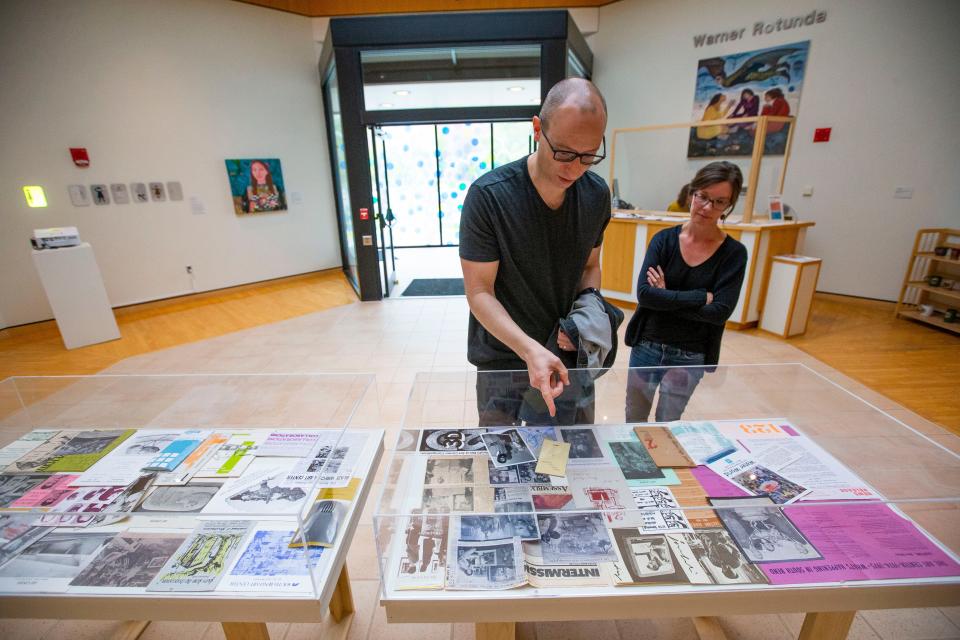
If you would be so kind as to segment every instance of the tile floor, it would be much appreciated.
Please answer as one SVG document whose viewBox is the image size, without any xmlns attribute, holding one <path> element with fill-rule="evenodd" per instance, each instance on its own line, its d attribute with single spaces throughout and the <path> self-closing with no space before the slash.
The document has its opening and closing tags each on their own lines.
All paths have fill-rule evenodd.
<svg viewBox="0 0 960 640">
<path fill-rule="evenodd" d="M 467 368 L 465 346 L 468 310 L 464 298 L 421 298 L 349 305 L 166 350 L 130 358 L 109 369 L 109 373 L 261 373 L 340 371 L 363 371 L 377 374 L 376 422 L 388 429 L 387 447 L 402 422 L 411 384 L 418 371 L 462 371 Z M 357 612 L 349 635 L 351 639 L 467 640 L 473 637 L 473 626 L 464 624 L 388 625 L 378 601 L 378 578 L 373 540 L 372 498 L 364 513 L 348 557 Z M 960 452 L 960 439 L 906 410 L 780 340 L 726 332 L 721 360 L 726 364 L 801 362 L 954 450 Z M 692 623 L 684 618 L 563 623 L 525 623 L 517 625 L 517 637 L 523 640 L 691 640 L 697 637 Z M 960 600 L 955 608 L 860 611 L 853 625 L 849 638 L 895 640 L 960 639 Z M 15 620 L 0 620 L 0 638 L 7 640 L 91 640 L 109 637 L 116 623 L 91 621 Z M 763 640 L 795 638 L 803 621 L 800 614 L 723 617 L 720 622 L 730 639 Z M 211 640 L 225 637 L 218 623 L 155 622 L 140 636 L 145 640 Z M 271 639 L 297 640 L 322 637 L 324 624 L 269 624 Z M 626 366 L 628 350 L 620 351 L 618 365 Z M 370 492 L 372 497 L 379 495 L 379 484 Z"/>
</svg>

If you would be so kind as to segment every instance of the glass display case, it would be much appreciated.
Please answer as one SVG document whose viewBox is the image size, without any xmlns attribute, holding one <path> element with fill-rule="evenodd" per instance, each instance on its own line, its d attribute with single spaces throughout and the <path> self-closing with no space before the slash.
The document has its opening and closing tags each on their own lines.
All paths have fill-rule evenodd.
<svg viewBox="0 0 960 640">
<path fill-rule="evenodd" d="M 321 621 L 328 606 L 338 621 L 353 611 L 344 561 L 382 453 L 383 431 L 357 420 L 364 404 L 377 401 L 374 376 L 366 374 L 282 374 L 274 375 L 119 375 L 7 378 L 0 388 L 0 617 L 73 618 L 120 620 L 210 620 L 223 622 L 227 637 L 266 633 L 266 621 Z"/>
<path fill-rule="evenodd" d="M 373 517 L 382 581 L 381 601 L 390 622 L 474 622 L 478 637 L 513 637 L 514 622 L 685 616 L 708 628 L 711 615 L 807 612 L 802 638 L 844 638 L 857 609 L 956 606 L 960 589 L 960 461 L 955 444 L 929 423 L 906 424 L 895 416 L 897 406 L 871 404 L 803 364 L 778 364 L 650 369 L 572 370 L 552 416 L 539 392 L 530 389 L 527 371 L 419 374 L 385 474 L 386 483 Z"/>
</svg>

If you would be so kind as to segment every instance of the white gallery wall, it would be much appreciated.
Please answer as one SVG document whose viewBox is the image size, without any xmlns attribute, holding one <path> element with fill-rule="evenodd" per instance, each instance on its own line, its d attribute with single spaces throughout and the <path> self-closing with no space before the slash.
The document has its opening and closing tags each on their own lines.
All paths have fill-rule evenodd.
<svg viewBox="0 0 960 640">
<path fill-rule="evenodd" d="M 6 0 L 0 25 L 0 105 L 3 154 L 0 160 L 0 328 L 53 317 L 32 263 L 28 240 L 34 227 L 77 226 L 83 239 L 93 245 L 112 305 L 116 306 L 317 270 L 341 264 L 312 22 L 307 18 L 226 0 Z M 225 158 L 280 158 L 290 209 L 285 212 L 239 217 L 233 212 Z M 181 202 L 72 207 L 68 197 L 68 184 L 152 182 L 181 181 L 185 195 Z M 21 191 L 23 185 L 43 185 L 51 205 L 45 209 L 28 209 Z M 67 148 L 87 147 L 92 162 L 88 169 L 76 168 Z M 190 198 L 205 212 L 193 213 Z"/>
<path fill-rule="evenodd" d="M 922 227 L 960 227 L 960 128 L 955 117 L 960 100 L 960 36 L 960 3 L 953 0 L 797 0 L 761 3 L 749 0 L 704 3 L 699 0 L 625 0 L 600 8 L 599 31 L 588 40 L 595 56 L 594 78 L 608 100 L 611 129 L 691 120 L 697 60 L 810 39 L 809 61 L 800 99 L 797 127 L 785 188 L 785 200 L 817 225 L 808 232 L 805 253 L 824 259 L 818 290 L 889 300 L 897 298 L 916 230 Z M 827 12 L 824 23 L 753 36 L 754 24 L 807 15 L 813 10 Z M 685 137 L 653 136 L 648 143 L 651 157 L 685 158 Z M 743 39 L 695 48 L 694 36 L 746 28 Z M 833 127 L 829 143 L 812 143 L 814 128 Z M 894 199 L 895 187 L 912 187 L 913 199 Z M 681 183 L 679 176 L 661 188 L 665 196 L 675 193 Z M 815 188 L 812 197 L 801 197 L 803 186 Z M 639 171 L 628 179 L 644 180 Z"/>
</svg>

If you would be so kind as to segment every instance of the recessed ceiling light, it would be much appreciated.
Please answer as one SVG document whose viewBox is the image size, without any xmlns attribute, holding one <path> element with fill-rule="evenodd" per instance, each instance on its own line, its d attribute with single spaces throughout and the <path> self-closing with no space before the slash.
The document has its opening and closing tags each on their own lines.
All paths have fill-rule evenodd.
<svg viewBox="0 0 960 640">
<path fill-rule="evenodd" d="M 513 92 L 520 92 L 524 91 L 524 87 L 520 86 L 512 86 L 507 88 L 508 91 Z"/>
<path fill-rule="evenodd" d="M 385 103 L 380 103 L 379 107 L 380 106 L 382 108 L 390 108 L 394 106 L 392 103 L 387 103 L 389 102 Z"/>
<path fill-rule="evenodd" d="M 408 90 L 397 90 L 393 92 L 393 94 L 399 96 L 405 96 L 410 95 L 411 92 Z"/>
</svg>

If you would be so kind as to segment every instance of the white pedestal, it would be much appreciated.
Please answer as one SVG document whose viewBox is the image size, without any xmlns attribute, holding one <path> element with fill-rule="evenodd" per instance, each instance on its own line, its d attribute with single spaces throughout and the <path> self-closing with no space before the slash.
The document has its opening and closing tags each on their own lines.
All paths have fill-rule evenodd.
<svg viewBox="0 0 960 640">
<path fill-rule="evenodd" d="M 771 270 L 763 312 L 759 325 L 760 329 L 779 335 L 785 338 L 805 333 L 813 295 L 815 291 L 822 259 L 795 255 L 779 255 L 772 258 Z"/>
<path fill-rule="evenodd" d="M 121 338 L 92 248 L 87 242 L 78 246 L 57 249 L 33 250 L 33 259 L 53 312 L 64 343 L 67 349 L 71 349 Z"/>
</svg>

